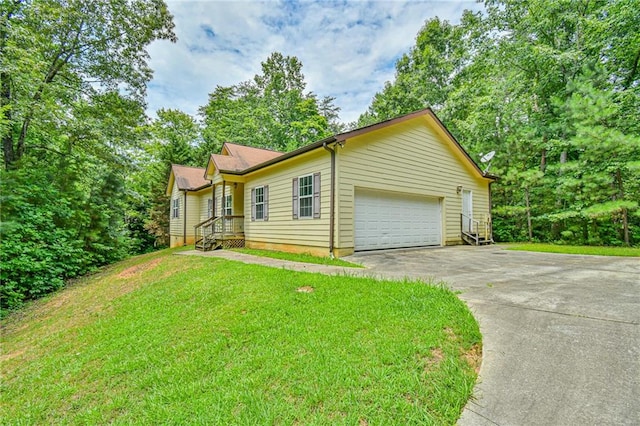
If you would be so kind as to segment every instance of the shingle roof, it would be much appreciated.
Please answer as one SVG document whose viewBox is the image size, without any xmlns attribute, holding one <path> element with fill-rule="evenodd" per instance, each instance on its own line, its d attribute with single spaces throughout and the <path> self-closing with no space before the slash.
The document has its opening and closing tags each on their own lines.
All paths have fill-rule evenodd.
<svg viewBox="0 0 640 426">
<path fill-rule="evenodd" d="M 191 167 L 174 164 L 172 164 L 172 169 L 175 181 L 180 190 L 195 190 L 210 185 L 209 181 L 204 179 L 204 168 Z"/>
<path fill-rule="evenodd" d="M 283 155 L 283 153 L 264 149 L 228 143 L 224 143 L 223 152 L 225 148 L 229 155 L 217 154 L 211 154 L 211 160 L 215 165 L 216 169 L 221 171 L 240 172 L 244 170 Z"/>
</svg>

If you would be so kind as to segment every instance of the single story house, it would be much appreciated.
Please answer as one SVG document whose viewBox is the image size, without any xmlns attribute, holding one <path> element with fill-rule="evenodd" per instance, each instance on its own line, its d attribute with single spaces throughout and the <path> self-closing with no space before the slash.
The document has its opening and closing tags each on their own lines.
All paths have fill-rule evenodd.
<svg viewBox="0 0 640 426">
<path fill-rule="evenodd" d="M 246 247 L 336 256 L 350 255 L 353 251 L 491 242 L 490 184 L 496 179 L 482 171 L 429 108 L 330 137 L 285 154 L 225 142 L 220 154 L 212 154 L 204 170 L 173 165 L 167 192 L 171 197 L 171 246 L 196 243 L 196 248 Z"/>
</svg>

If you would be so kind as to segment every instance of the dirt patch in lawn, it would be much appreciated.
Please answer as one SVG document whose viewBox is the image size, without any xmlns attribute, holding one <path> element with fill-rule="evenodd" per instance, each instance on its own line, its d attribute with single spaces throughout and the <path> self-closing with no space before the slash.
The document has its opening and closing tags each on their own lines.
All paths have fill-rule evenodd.
<svg viewBox="0 0 640 426">
<path fill-rule="evenodd" d="M 303 286 L 296 289 L 297 292 L 306 293 L 312 293 L 314 290 L 314 288 L 310 286 Z"/>
<path fill-rule="evenodd" d="M 128 279 L 133 277 L 145 271 L 152 270 L 160 264 L 161 260 L 162 259 L 158 258 L 142 264 L 132 266 L 124 270 L 117 275 L 117 278 L 124 279 Z"/>
<path fill-rule="evenodd" d="M 476 343 L 466 352 L 461 356 L 474 370 L 476 374 L 478 374 L 482 363 L 482 347 L 480 343 Z"/>
</svg>

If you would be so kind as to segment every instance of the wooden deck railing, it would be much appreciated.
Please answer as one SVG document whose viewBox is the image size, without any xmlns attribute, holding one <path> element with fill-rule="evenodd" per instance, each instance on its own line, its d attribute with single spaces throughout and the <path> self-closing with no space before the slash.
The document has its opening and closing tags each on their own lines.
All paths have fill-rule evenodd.
<svg viewBox="0 0 640 426">
<path fill-rule="evenodd" d="M 194 226 L 194 231 L 196 244 L 211 238 L 224 238 L 224 236 L 239 236 L 244 234 L 244 215 L 230 215 L 228 216 L 224 216 L 212 217 L 199 223 Z"/>
</svg>

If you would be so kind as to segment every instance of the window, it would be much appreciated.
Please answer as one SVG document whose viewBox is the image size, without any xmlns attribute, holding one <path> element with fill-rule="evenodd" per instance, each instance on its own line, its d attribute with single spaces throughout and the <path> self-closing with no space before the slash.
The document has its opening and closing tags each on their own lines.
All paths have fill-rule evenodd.
<svg viewBox="0 0 640 426">
<path fill-rule="evenodd" d="M 313 218 L 313 175 L 309 175 L 298 178 L 299 208 L 299 218 Z"/>
<path fill-rule="evenodd" d="M 211 218 L 213 213 L 213 201 L 212 199 L 208 199 L 207 202 L 207 218 Z"/>
<path fill-rule="evenodd" d="M 251 190 L 251 221 L 259 220 L 268 221 L 268 211 L 269 189 L 268 185 L 257 187 Z"/>
<path fill-rule="evenodd" d="M 293 179 L 293 192 L 292 196 L 293 212 L 293 219 L 306 218 L 320 218 L 321 209 L 320 198 L 320 173 L 315 173 Z"/>
<path fill-rule="evenodd" d="M 256 187 L 255 190 L 255 220 L 264 220 L 264 187 Z"/>
<path fill-rule="evenodd" d="M 179 214 L 180 202 L 179 198 L 175 198 L 177 199 L 173 199 L 172 216 L 170 217 L 175 218 L 179 218 Z"/>
<path fill-rule="evenodd" d="M 224 216 L 228 216 L 232 215 L 232 195 L 226 195 L 224 198 L 225 202 L 224 203 Z"/>
</svg>

